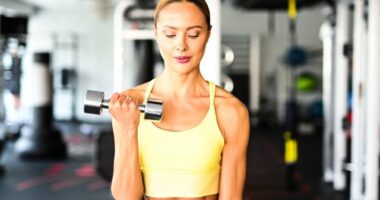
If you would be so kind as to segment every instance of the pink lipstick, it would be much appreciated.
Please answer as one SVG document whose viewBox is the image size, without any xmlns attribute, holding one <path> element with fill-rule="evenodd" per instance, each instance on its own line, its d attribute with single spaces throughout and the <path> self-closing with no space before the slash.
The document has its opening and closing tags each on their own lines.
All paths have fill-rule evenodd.
<svg viewBox="0 0 380 200">
<path fill-rule="evenodd" d="M 175 57 L 176 61 L 182 64 L 188 63 L 190 61 L 191 57 L 185 56 L 177 56 L 179 57 Z"/>
</svg>

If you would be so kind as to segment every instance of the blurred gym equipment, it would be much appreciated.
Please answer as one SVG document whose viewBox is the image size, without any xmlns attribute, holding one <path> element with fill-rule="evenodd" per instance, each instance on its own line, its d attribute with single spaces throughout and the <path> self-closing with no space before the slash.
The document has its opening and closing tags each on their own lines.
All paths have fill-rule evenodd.
<svg viewBox="0 0 380 200">
<path fill-rule="evenodd" d="M 241 35 L 225 34 L 222 37 L 222 53 L 221 57 L 222 69 L 221 79 L 222 78 L 221 86 L 238 98 L 248 107 L 250 111 L 256 114 L 259 110 L 260 86 L 259 80 L 261 75 L 260 68 L 261 59 L 259 54 L 260 52 L 260 37 L 254 34 L 245 34 Z"/>
<path fill-rule="evenodd" d="M 155 59 L 154 36 L 152 26 L 154 15 L 154 1 L 123 1 L 118 4 L 114 13 L 114 52 L 114 89 L 118 91 L 122 90 L 124 88 L 129 88 L 150 80 L 153 78 L 154 68 L 156 60 Z M 136 67 L 126 67 L 126 62 L 124 53 L 126 48 L 125 41 L 133 47 L 133 61 L 127 64 Z M 124 74 L 129 74 L 128 79 L 125 79 Z"/>
<path fill-rule="evenodd" d="M 298 67 L 303 66 L 306 64 L 308 57 L 308 55 L 305 49 L 299 46 L 295 45 L 288 48 L 284 56 L 284 62 L 288 64 L 289 67 Z"/>
<path fill-rule="evenodd" d="M 232 65 L 234 61 L 235 57 L 235 56 L 234 52 L 232 48 L 226 45 L 222 45 L 222 58 L 221 56 L 222 63 L 222 67 L 228 67 Z"/>
<path fill-rule="evenodd" d="M 8 141 L 13 141 L 17 140 L 20 135 L 19 132 L 13 133 L 8 130 L 4 127 L 6 126 L 1 126 L 0 129 L 0 178 L 5 172 L 5 166 L 2 165 L 1 160 L 3 151 Z"/>
<path fill-rule="evenodd" d="M 80 38 L 78 33 L 74 32 L 55 32 L 52 37 L 53 47 L 53 51 L 50 53 L 54 56 L 54 61 L 52 65 L 53 79 L 53 116 L 56 121 L 72 121 L 70 122 L 78 121 L 77 114 L 77 105 L 76 101 L 78 92 L 78 86 L 79 80 L 78 80 L 79 52 L 79 48 Z M 65 107 L 61 106 L 63 104 L 68 104 Z"/>
<path fill-rule="evenodd" d="M 244 9 L 255 10 L 286 10 L 288 7 L 287 1 L 269 0 L 232 0 L 234 5 L 237 7 Z M 327 0 L 310 0 L 306 1 L 298 0 L 297 3 L 297 7 L 301 8 L 306 7 L 312 6 L 326 1 Z"/>
<path fill-rule="evenodd" d="M 10 16 L 0 15 L 0 50 L 1 60 L 0 64 L 1 76 L 1 102 L 5 105 L 1 105 L 1 119 L 6 125 L 6 130 L 9 125 L 12 130 L 17 130 L 13 127 L 18 127 L 19 130 L 23 123 L 21 108 L 21 99 L 20 95 L 21 89 L 22 65 L 26 47 L 26 36 L 27 32 L 28 18 L 23 16 Z"/>
<path fill-rule="evenodd" d="M 21 158 L 26 159 L 40 159 L 51 158 L 53 159 L 66 158 L 67 154 L 66 146 L 59 130 L 53 126 L 52 105 L 52 78 L 49 67 L 50 67 L 50 53 L 46 52 L 34 53 L 34 65 L 32 70 L 25 74 L 26 83 L 25 87 L 30 87 L 25 89 L 29 92 L 27 102 L 32 110 L 32 118 L 29 124 L 25 125 L 21 130 L 21 136 L 15 144 L 15 148 Z"/>
<path fill-rule="evenodd" d="M 114 137 L 112 129 L 103 128 L 96 131 L 95 134 L 97 137 L 96 141 L 95 162 L 95 168 L 98 174 L 103 178 L 108 181 L 112 180 L 113 169 L 114 147 Z"/>
<path fill-rule="evenodd" d="M 235 56 L 234 52 L 231 47 L 230 47 L 226 45 L 222 45 L 222 54 L 221 58 L 222 66 L 222 72 L 223 72 L 221 81 L 222 85 L 221 86 L 226 90 L 229 92 L 232 92 L 234 88 L 234 83 L 231 77 L 228 75 L 229 69 L 233 63 L 235 58 Z"/>
<path fill-rule="evenodd" d="M 334 81 L 333 88 L 334 86 L 334 103 L 333 134 L 333 176 L 332 178 L 333 188 L 338 191 L 343 191 L 347 186 L 347 172 L 345 169 L 345 163 L 347 158 L 347 149 L 348 139 L 346 131 L 343 127 L 343 123 L 344 119 L 347 115 L 348 109 L 348 104 L 347 100 L 349 87 L 349 70 L 351 67 L 349 62 L 350 58 L 349 56 L 344 54 L 345 46 L 350 42 L 350 22 L 351 24 L 350 15 L 350 3 L 347 1 L 339 1 L 336 6 L 336 15 L 335 38 L 336 36 L 334 54 L 335 61 L 334 65 L 336 70 L 333 77 Z"/>
<path fill-rule="evenodd" d="M 297 92 L 295 86 L 294 88 L 295 67 L 303 63 L 304 60 L 299 52 L 303 52 L 298 49 L 296 24 L 297 14 L 298 5 L 296 0 L 289 0 L 288 3 L 287 10 L 289 22 L 290 45 L 289 49 L 295 49 L 296 51 L 292 50 L 288 52 L 285 61 L 290 71 L 290 88 L 287 92 L 286 111 L 284 134 L 285 152 L 285 161 L 289 152 L 289 148 L 288 142 L 291 141 L 291 144 L 297 144 L 297 139 L 299 134 L 297 129 L 298 125 L 299 116 L 298 115 L 299 110 L 297 100 Z M 290 152 L 296 158 L 291 160 L 293 162 L 285 162 L 286 166 L 286 187 L 290 192 L 294 192 L 299 190 L 299 180 L 296 178 L 298 173 L 297 169 L 298 145 L 290 145 L 292 147 Z"/>
<path fill-rule="evenodd" d="M 109 107 L 109 100 L 104 99 L 104 93 L 98 91 L 88 90 L 86 93 L 84 107 L 84 112 L 87 113 L 92 114 L 96 114 L 100 115 L 102 113 L 102 109 L 104 108 L 108 109 Z M 160 121 L 162 117 L 163 105 L 163 101 L 156 99 L 148 98 L 147 101 L 146 105 L 141 105 L 143 104 L 138 105 L 139 109 L 143 114 L 144 112 L 144 118 L 150 120 Z"/>
<path fill-rule="evenodd" d="M 311 92 L 315 91 L 318 87 L 318 79 L 315 74 L 308 72 L 302 72 L 296 76 L 295 85 L 296 88 L 298 92 L 305 92 L 303 93 Z"/>
<path fill-rule="evenodd" d="M 23 120 L 21 106 L 21 99 L 20 95 L 21 89 L 22 63 L 26 45 L 26 36 L 27 32 L 28 18 L 23 16 L 10 16 L 0 15 L 0 55 L 1 60 L 0 65 L 0 96 L 1 100 L 0 111 L 0 160 L 1 163 L 2 154 L 6 146 L 7 142 L 16 140 L 20 135 L 20 130 L 24 122 Z M 5 167 L 0 163 L 0 176 L 5 173 Z"/>
<path fill-rule="evenodd" d="M 362 92 L 367 90 L 367 84 L 368 57 L 369 46 L 372 41 L 368 42 L 369 37 L 368 34 L 368 6 L 369 6 L 367 1 L 359 0 L 355 0 L 354 3 L 355 10 L 354 11 L 353 38 L 353 48 L 355 48 L 353 53 L 353 66 L 361 66 L 359 67 L 353 67 L 352 72 L 352 90 L 348 95 L 348 106 L 350 108 L 350 113 L 356 113 L 352 116 L 351 121 L 345 120 L 352 123 L 350 123 L 351 147 L 351 164 L 352 168 L 350 176 L 351 183 L 350 184 L 350 193 L 351 199 L 359 199 L 364 197 L 366 192 L 362 189 L 366 186 L 365 180 L 372 182 L 369 184 L 377 184 L 371 181 L 376 179 L 376 177 L 372 179 L 375 175 L 371 173 L 371 178 L 366 176 L 364 163 L 366 158 L 364 153 L 367 141 L 367 138 L 362 136 L 366 134 L 367 118 L 366 114 L 367 110 L 367 101 L 366 101 L 368 93 Z M 374 190 L 370 190 L 372 196 L 367 196 L 372 199 Z M 354 51 L 358 49 L 361 49 L 358 51 Z"/>
<path fill-rule="evenodd" d="M 360 199 L 378 199 L 379 195 L 379 139 L 378 135 L 380 98 L 379 91 L 379 44 L 379 37 L 380 27 L 378 21 L 380 14 L 380 5 L 378 0 L 356 0 L 352 1 L 337 1 L 320 30 L 321 40 L 323 41 L 324 65 L 323 85 L 324 89 L 323 100 L 325 129 L 324 133 L 323 156 L 324 166 L 323 170 L 325 182 L 332 184 L 335 191 L 349 191 L 349 199 L 353 200 Z M 349 52 L 351 43 L 353 43 L 353 54 Z"/>
<path fill-rule="evenodd" d="M 333 139 L 334 99 L 335 93 L 333 85 L 336 71 L 335 67 L 335 52 L 334 54 L 336 36 L 335 35 L 335 14 L 332 10 L 327 16 L 325 21 L 321 26 L 319 35 L 321 40 L 323 44 L 323 73 L 322 84 L 323 90 L 322 94 L 323 98 L 323 114 L 324 112 L 323 121 L 324 128 L 323 133 L 323 150 L 322 154 L 323 166 L 323 180 L 326 182 L 332 182 L 333 176 Z"/>
<path fill-rule="evenodd" d="M 380 108 L 380 98 L 379 83 L 380 67 L 379 69 L 380 58 L 379 54 L 380 50 L 380 40 L 379 36 L 380 28 L 379 20 L 380 16 L 380 1 L 376 0 L 361 1 L 355 0 L 355 6 L 356 18 L 355 22 L 357 22 L 354 27 L 354 45 L 353 49 L 359 49 L 359 51 L 354 51 L 354 72 L 353 97 L 353 133 L 352 157 L 353 155 L 352 171 L 351 200 L 362 198 L 366 200 L 374 199 L 378 199 L 379 195 L 379 154 L 380 142 L 379 138 Z M 356 121 L 358 116 L 363 120 Z"/>
</svg>

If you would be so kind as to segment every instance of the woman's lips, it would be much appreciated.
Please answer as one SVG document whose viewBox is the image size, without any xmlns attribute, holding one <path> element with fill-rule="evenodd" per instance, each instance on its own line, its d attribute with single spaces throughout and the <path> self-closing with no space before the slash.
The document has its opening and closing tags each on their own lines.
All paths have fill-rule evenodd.
<svg viewBox="0 0 380 200">
<path fill-rule="evenodd" d="M 190 61 L 191 57 L 185 56 L 177 56 L 179 57 L 175 57 L 176 61 L 182 64 L 188 63 Z"/>
</svg>

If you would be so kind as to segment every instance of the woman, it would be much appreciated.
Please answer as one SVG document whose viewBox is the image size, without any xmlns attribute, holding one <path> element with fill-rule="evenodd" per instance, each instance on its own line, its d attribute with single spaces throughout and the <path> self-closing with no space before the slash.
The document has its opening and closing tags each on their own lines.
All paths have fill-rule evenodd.
<svg viewBox="0 0 380 200">
<path fill-rule="evenodd" d="M 143 197 L 149 200 L 163 199 L 194 200 L 214 200 L 218 199 L 233 200 L 242 199 L 246 168 L 246 151 L 249 135 L 249 115 L 245 106 L 235 97 L 221 88 L 205 80 L 200 73 L 200 62 L 203 56 L 206 44 L 211 33 L 210 16 L 208 7 L 205 0 L 160 0 L 156 8 L 154 31 L 157 43 L 165 64 L 164 72 L 152 81 L 128 90 L 120 94 L 116 93 L 111 96 L 110 104 L 115 142 L 114 171 L 111 190 L 115 199 L 139 200 Z M 159 123 L 142 119 L 137 104 L 145 102 L 148 97 L 162 99 L 164 103 L 163 118 Z"/>
</svg>

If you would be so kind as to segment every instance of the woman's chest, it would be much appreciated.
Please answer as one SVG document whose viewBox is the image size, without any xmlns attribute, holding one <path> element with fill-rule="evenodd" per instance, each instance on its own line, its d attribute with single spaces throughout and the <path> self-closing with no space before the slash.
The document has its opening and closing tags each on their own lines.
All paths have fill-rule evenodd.
<svg viewBox="0 0 380 200">
<path fill-rule="evenodd" d="M 184 102 L 172 100 L 168 100 L 164 101 L 163 108 L 163 116 L 161 122 L 154 122 L 155 126 L 159 127 L 161 129 L 165 130 L 178 132 L 187 130 L 195 127 L 201 123 L 205 118 L 210 110 L 210 106 L 208 101 L 204 98 L 200 98 L 198 99 L 194 99 L 193 102 Z"/>
<path fill-rule="evenodd" d="M 158 128 L 151 124 L 147 124 L 146 128 L 142 127 L 139 131 L 139 144 L 140 160 L 143 167 L 162 169 L 176 169 L 183 170 L 208 171 L 219 166 L 221 158 L 221 154 L 223 149 L 223 141 L 218 133 L 202 125 L 182 132 L 169 132 Z"/>
</svg>

